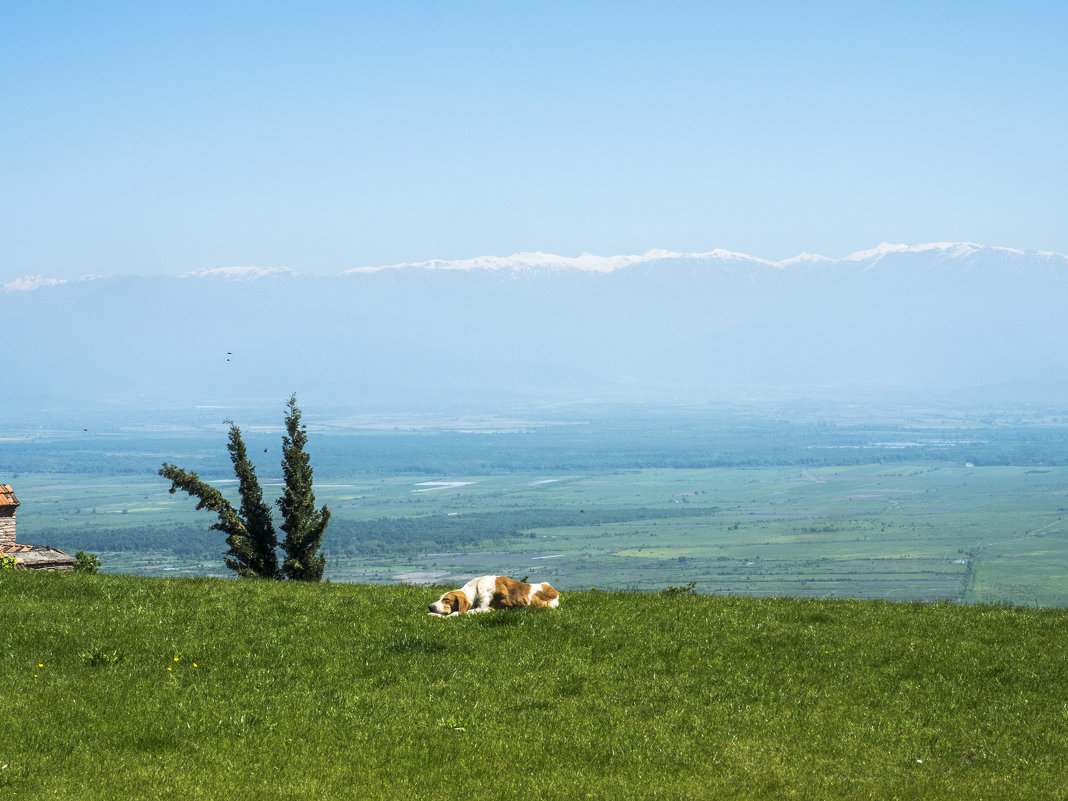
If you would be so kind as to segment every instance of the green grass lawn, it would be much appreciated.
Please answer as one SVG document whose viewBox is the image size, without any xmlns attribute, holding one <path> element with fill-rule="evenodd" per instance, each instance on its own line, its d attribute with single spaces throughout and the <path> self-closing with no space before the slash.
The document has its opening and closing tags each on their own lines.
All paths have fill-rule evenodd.
<svg viewBox="0 0 1068 801">
<path fill-rule="evenodd" d="M 347 584 L 300 585 L 211 579 L 5 573 L 0 576 L 0 673 L 4 729 L 0 744 L 0 799 L 443 799 L 473 795 L 556 799 L 701 798 L 1065 799 L 1064 766 L 1068 761 L 1068 611 L 1048 609 L 585 591 L 564 593 L 560 609 L 496 613 L 441 620 L 424 613 L 441 588 Z"/>
</svg>

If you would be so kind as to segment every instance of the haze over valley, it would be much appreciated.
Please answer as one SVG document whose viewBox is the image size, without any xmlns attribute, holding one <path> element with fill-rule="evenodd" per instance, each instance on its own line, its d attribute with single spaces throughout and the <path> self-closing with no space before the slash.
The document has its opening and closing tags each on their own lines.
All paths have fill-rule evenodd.
<svg viewBox="0 0 1068 801">
<path fill-rule="evenodd" d="M 452 404 L 482 407 L 599 400 L 670 403 L 744 397 L 755 388 L 787 397 L 849 397 L 888 393 L 927 397 L 958 393 L 1047 400 L 1062 397 L 1068 372 L 1068 259 L 1064 255 L 958 243 L 878 247 L 837 260 L 806 254 L 779 263 L 725 251 L 692 254 L 652 251 L 640 256 L 566 258 L 544 254 L 360 268 L 333 275 L 304 274 L 286 269 L 235 268 L 195 271 L 176 276 L 111 276 L 62 281 L 26 277 L 0 286 L 0 319 L 19 337 L 6 356 L 7 408 L 191 408 L 199 405 L 262 404 L 271 407 L 294 390 L 310 405 L 416 409 Z"/>
</svg>

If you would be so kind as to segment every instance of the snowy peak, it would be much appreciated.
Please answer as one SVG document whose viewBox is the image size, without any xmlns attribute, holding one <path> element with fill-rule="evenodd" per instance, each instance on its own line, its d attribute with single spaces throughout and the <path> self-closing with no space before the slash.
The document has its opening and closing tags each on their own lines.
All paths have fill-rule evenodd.
<svg viewBox="0 0 1068 801">
<path fill-rule="evenodd" d="M 226 267 L 206 269 L 184 273 L 177 277 L 184 278 L 199 278 L 230 281 L 250 281 L 265 278 L 295 277 L 301 274 L 287 268 L 274 268 L 250 266 L 242 267 Z"/>
<path fill-rule="evenodd" d="M 855 252 L 837 260 L 807 251 L 787 259 L 776 261 L 722 249 L 700 252 L 680 252 L 661 249 L 652 249 L 637 255 L 600 256 L 589 253 L 574 257 L 538 252 L 522 252 L 503 257 L 491 256 L 452 260 L 443 259 L 354 268 L 344 271 L 346 275 L 406 269 L 461 271 L 468 270 L 525 271 L 534 269 L 579 270 L 600 273 L 608 273 L 634 266 L 676 261 L 705 262 L 732 262 L 785 269 L 802 265 L 865 264 L 869 268 L 890 256 L 906 254 L 926 255 L 937 261 L 962 260 L 982 254 L 1017 256 L 1031 255 L 1045 257 L 1067 258 L 1051 252 L 1023 250 L 970 243 L 945 242 L 910 245 L 884 242 L 874 248 Z"/>
<path fill-rule="evenodd" d="M 675 252 L 663 249 L 650 249 L 641 254 L 631 255 L 599 256 L 588 252 L 576 257 L 571 257 L 541 252 L 521 252 L 504 257 L 489 256 L 454 260 L 437 259 L 428 261 L 401 263 L 391 265 L 353 268 L 342 274 L 368 273 L 409 268 L 432 270 L 470 270 L 525 271 L 535 269 L 566 270 L 577 270 L 600 273 L 607 273 L 637 265 L 676 260 L 700 260 L 741 261 L 762 264 L 774 264 L 763 259 L 721 249 L 698 253 Z"/>
<path fill-rule="evenodd" d="M 99 280 L 104 276 L 93 274 L 88 274 L 70 281 L 66 279 L 48 278 L 38 275 L 27 275 L 5 283 L 0 283 L 0 295 L 7 293 L 18 293 L 31 292 L 39 289 L 58 286 L 73 283 L 82 283 Z"/>
<path fill-rule="evenodd" d="M 29 292 L 47 286 L 54 286 L 67 282 L 62 279 L 47 278 L 38 275 L 36 276 L 24 276 L 13 280 L 9 282 L 0 284 L 0 292 Z"/>
<path fill-rule="evenodd" d="M 873 264 L 890 255 L 909 254 L 921 254 L 929 256 L 938 261 L 957 260 L 964 260 L 980 255 L 1006 256 L 1010 257 L 1031 256 L 1064 259 L 1068 258 L 1060 254 L 1048 251 L 1026 251 L 1021 249 L 993 246 L 964 242 L 951 242 L 927 243 L 914 245 L 894 244 L 883 242 L 875 248 L 856 252 L 845 257 L 840 261 L 851 262 L 869 262 Z"/>
</svg>

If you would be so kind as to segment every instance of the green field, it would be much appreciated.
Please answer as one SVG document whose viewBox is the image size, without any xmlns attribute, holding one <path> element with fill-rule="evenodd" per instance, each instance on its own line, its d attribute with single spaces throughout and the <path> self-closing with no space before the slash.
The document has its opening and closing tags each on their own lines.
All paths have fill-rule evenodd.
<svg viewBox="0 0 1068 801">
<path fill-rule="evenodd" d="M 655 589 L 695 582 L 700 593 L 821 598 L 869 598 L 1068 607 L 1068 468 L 1061 466 L 965 466 L 926 461 L 832 466 L 619 469 L 595 471 L 511 471 L 486 474 L 317 476 L 316 495 L 334 513 L 325 543 L 327 577 L 334 581 L 456 583 L 483 572 L 547 579 L 563 588 Z M 195 512 L 189 497 L 168 495 L 166 482 L 156 476 L 92 476 L 53 473 L 19 475 L 18 540 L 100 553 L 105 571 L 154 575 L 225 575 L 222 535 L 208 530 L 213 516 Z"/>
<path fill-rule="evenodd" d="M 441 588 L 46 574 L 0 571 L 0 673 L 3 677 L 4 738 L 0 742 L 0 799 L 234 799 L 440 799 L 467 795 L 556 799 L 1064 799 L 1068 735 L 1064 690 L 1068 680 L 1068 612 L 1048 609 L 583 591 L 564 592 L 559 609 L 506 611 L 444 620 L 427 616 L 426 605 Z"/>
</svg>

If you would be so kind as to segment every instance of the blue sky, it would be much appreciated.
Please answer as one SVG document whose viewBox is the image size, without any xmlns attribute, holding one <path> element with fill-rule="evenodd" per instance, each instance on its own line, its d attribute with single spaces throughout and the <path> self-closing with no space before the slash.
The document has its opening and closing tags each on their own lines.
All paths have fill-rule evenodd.
<svg viewBox="0 0 1068 801">
<path fill-rule="evenodd" d="M 1068 3 L 574 2 L 128 2 L 0 2 L 0 282 L 26 275 L 149 274 L 249 265 L 331 273 L 354 267 L 540 250 L 565 255 L 639 253 L 652 248 L 694 252 L 723 248 L 777 260 L 808 251 L 834 257 L 889 242 L 960 241 L 1068 253 Z"/>
</svg>

